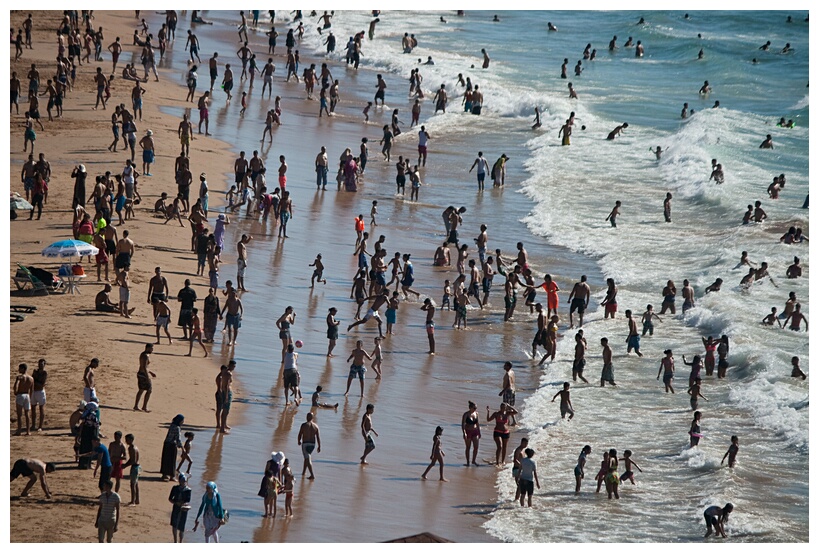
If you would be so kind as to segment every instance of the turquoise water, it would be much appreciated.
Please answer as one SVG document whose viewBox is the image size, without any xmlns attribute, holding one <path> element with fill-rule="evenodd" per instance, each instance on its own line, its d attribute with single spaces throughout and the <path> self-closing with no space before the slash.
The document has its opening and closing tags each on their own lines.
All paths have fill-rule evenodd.
<svg viewBox="0 0 819 553">
<path fill-rule="evenodd" d="M 775 305 L 781 311 L 789 291 L 795 291 L 807 310 L 808 280 L 786 281 L 783 274 L 795 254 L 809 267 L 807 247 L 779 245 L 778 238 L 792 224 L 808 230 L 808 212 L 800 208 L 808 191 L 808 25 L 802 12 L 692 12 L 686 21 L 683 12 L 502 12 L 498 24 L 486 12 L 472 12 L 461 18 L 446 12 L 447 25 L 439 22 L 440 13 L 416 13 L 408 20 L 383 13 L 375 41 L 364 43 L 365 64 L 406 77 L 420 58 L 434 57 L 435 66 L 420 66 L 428 92 L 444 83 L 453 91 L 458 72 L 468 76 L 484 90 L 486 108 L 480 121 L 453 110 L 424 122 L 440 142 L 507 153 L 514 161 L 525 159 L 522 192 L 535 202 L 530 212 L 519 214 L 532 232 L 551 242 L 597 259 L 604 274 L 618 281 L 621 307 L 641 313 L 647 303 L 659 304 L 664 281 L 690 279 L 701 301 L 686 317 L 670 315 L 656 337 L 644 340 L 645 360 L 625 357 L 620 345 L 614 348 L 627 392 L 579 388 L 576 401 L 585 412 L 569 425 L 555 424 L 557 413 L 547 403 L 571 368 L 571 340 L 560 341 L 557 361 L 542 375 L 542 390 L 526 401 L 525 420 L 548 473 L 566 474 L 565 491 L 571 490 L 571 471 L 580 448 L 588 441 L 595 449 L 593 467 L 604 447 L 631 448 L 650 467 L 619 505 L 576 503 L 558 491 L 548 492 L 534 512 L 500 508 L 487 526 L 492 534 L 509 541 L 598 540 L 672 541 L 698 539 L 702 507 L 731 500 L 738 506 L 730 526 L 735 539 L 787 541 L 807 539 L 808 385 L 789 379 L 790 357 L 797 354 L 808 367 L 808 335 L 759 327 L 758 321 Z M 702 352 L 699 336 L 723 334 L 733 338 L 728 382 L 705 381 L 708 438 L 698 450 L 687 451 L 685 434 L 690 417 L 685 392 L 666 399 L 652 376 L 666 347 L 688 356 Z M 745 294 L 737 286 L 745 271 L 734 269 L 744 249 L 756 263 L 767 261 L 780 288 L 763 282 Z M 624 323 L 603 322 L 600 308 L 588 318 L 589 363 L 598 371 L 600 336 L 625 336 Z M 745 444 L 740 465 L 734 471 L 720 470 L 719 460 L 735 432 Z M 367 27 L 369 14 L 342 14 L 334 28 L 341 38 Z M 770 218 L 766 225 L 740 226 L 744 205 L 760 199 Z M 556 130 L 572 110 L 578 119 L 571 148 L 560 148 Z M 771 176 L 786 173 L 788 186 L 777 202 L 766 199 Z M 571 71 L 589 41 L 598 53 L 579 78 Z M 615 231 L 602 221 L 617 198 L 624 202 L 622 221 Z M 570 100 L 558 68 L 565 56 L 579 100 Z M 414 30 L 420 45 L 410 56 L 400 53 L 400 36 Z M 726 177 L 722 187 L 708 182 L 712 157 L 724 165 Z M 662 223 L 662 201 L 668 191 L 674 194 L 674 225 Z M 530 124 L 535 104 L 544 110 L 541 132 L 520 134 Z M 645 55 L 641 60 L 623 45 L 629 36 L 644 43 Z M 609 131 L 624 120 L 631 125 L 614 143 L 604 140 Z M 726 281 L 720 293 L 703 297 L 703 289 L 719 277 Z M 498 479 L 501 501 L 513 494 L 507 475 Z M 493 62 L 488 70 L 479 70 L 481 49 L 486 48 Z M 775 151 L 757 149 L 768 133 L 774 135 Z M 668 151 L 658 163 L 647 149 L 658 144 Z M 779 116 L 797 121 L 794 130 L 775 127 Z M 680 117 L 683 101 L 698 113 L 684 121 Z M 610 55 L 606 45 L 617 34 L 620 50 Z M 714 91 L 702 97 L 696 93 L 707 79 Z M 558 26 L 558 33 L 546 32 L 547 20 Z M 757 50 L 770 39 L 771 52 Z M 778 54 L 788 41 L 793 52 Z M 663 516 L 644 516 L 647 507 Z M 568 530 L 563 523 L 570 517 L 576 522 Z"/>
<path fill-rule="evenodd" d="M 384 73 L 388 83 L 387 103 L 408 118 L 407 77 L 419 58 L 433 57 L 435 66 L 420 66 L 428 99 L 442 82 L 450 92 L 450 112 L 432 116 L 430 102 L 425 102 L 422 121 L 434 138 L 424 181 L 447 185 L 424 190 L 424 201 L 443 206 L 475 191 L 467 169 L 477 150 L 483 149 L 491 161 L 504 152 L 511 158 L 503 204 L 479 200 L 472 214 L 497 229 L 509 224 L 509 236 L 491 235 L 506 251 L 526 229 L 535 254 L 548 260 L 536 268 L 558 275 L 564 292 L 590 261 L 618 283 L 620 309 L 641 313 L 649 302 L 659 307 L 664 281 L 690 279 L 699 302 L 687 315 L 664 316 L 654 336 L 643 340 L 644 359 L 625 356 L 623 319 L 602 321 L 602 309 L 592 304 L 585 329 L 589 345 L 587 373 L 593 384 L 601 365 L 599 338 L 609 336 L 614 348 L 618 390 L 578 385 L 572 398 L 579 415 L 569 424 L 562 423 L 550 397 L 571 373 L 572 333 L 562 327 L 557 358 L 540 376 L 540 389 L 526 399 L 522 422 L 538 455 L 542 479 L 550 479 L 530 512 L 511 508 L 512 482 L 505 471 L 497 481 L 500 506 L 485 527 L 492 535 L 507 541 L 692 541 L 704 534 L 701 512 L 706 506 L 731 501 L 737 506 L 727 530 L 732 539 L 750 541 L 806 541 L 808 537 L 809 384 L 789 378 L 791 355 L 800 356 L 803 370 L 809 367 L 808 334 L 761 327 L 758 322 L 774 305 L 781 311 L 790 290 L 796 293 L 808 318 L 809 248 L 780 245 L 777 238 L 793 224 L 810 235 L 808 211 L 800 208 L 808 191 L 809 104 L 808 97 L 808 25 L 802 12 L 691 12 L 689 21 L 679 12 L 499 12 L 501 22 L 491 23 L 492 12 L 469 12 L 462 18 L 450 12 L 382 13 L 374 41 L 365 41 L 360 72 L 342 71 L 345 37 L 368 27 L 370 13 L 336 12 L 333 29 L 339 40 L 330 68 L 341 74 L 344 103 L 331 133 L 354 146 L 361 130 L 343 126 L 342 121 L 360 120 L 360 109 L 371 96 L 375 70 Z M 688 372 L 680 358 L 704 353 L 699 337 L 725 334 L 732 338 L 728 380 L 705 379 L 702 426 L 706 436 L 699 448 L 688 450 L 686 434 L 691 417 L 685 390 Z M 579 499 L 574 499 L 572 471 L 578 452 L 587 442 L 594 448 L 587 470 L 593 475 L 604 448 L 632 449 L 643 470 L 636 487 L 622 486 L 623 499 L 613 504 L 592 493 L 588 480 Z M 265 104 L 253 105 L 252 117 L 239 121 L 225 107 L 212 110 L 225 139 L 250 151 Z M 485 112 L 479 119 L 459 112 L 458 72 L 478 83 L 485 94 Z M 735 268 L 743 249 L 755 263 L 767 261 L 778 288 L 765 281 L 744 293 L 737 285 L 746 271 Z M 679 373 L 676 396 L 666 396 L 655 379 L 663 349 L 673 348 Z M 394 208 L 399 227 L 419 229 L 425 241 L 435 236 L 421 217 Z M 740 225 L 746 204 L 761 200 L 770 220 L 762 225 Z M 733 471 L 719 466 L 732 434 L 741 436 L 740 463 Z M 572 110 L 578 115 L 571 147 L 561 147 L 556 132 Z M 525 364 L 531 326 L 522 325 L 512 350 L 515 362 Z M 767 200 L 766 185 L 779 173 L 787 174 L 787 185 L 777 201 Z M 303 52 L 324 53 L 319 35 L 310 27 L 299 47 Z M 572 70 L 588 42 L 598 51 L 579 78 Z M 569 74 L 580 99 L 570 100 L 559 71 L 563 58 L 569 58 Z M 271 154 L 282 148 L 308 174 L 314 152 L 291 152 L 277 143 Z M 783 276 L 794 255 L 801 257 L 805 278 L 790 282 Z M 712 157 L 725 168 L 725 184 L 718 186 L 708 181 Z M 400 53 L 403 32 L 415 32 L 420 46 L 410 55 Z M 668 191 L 674 193 L 673 224 L 663 224 L 662 201 Z M 603 220 L 617 199 L 624 203 L 617 230 Z M 629 35 L 646 46 L 642 60 L 623 46 Z M 614 142 L 604 140 L 609 131 L 626 120 L 630 128 Z M 211 12 L 207 16 L 227 29 L 236 16 Z M 721 292 L 704 296 L 704 288 L 720 277 L 725 281 Z M 530 131 L 535 105 L 542 109 L 542 129 Z M 794 130 L 775 127 L 779 116 L 798 122 Z M 757 149 L 766 134 L 773 134 L 775 150 Z M 597 302 L 604 296 L 598 275 L 590 283 Z M 489 70 L 480 70 L 482 47 L 493 58 Z M 406 133 L 397 144 L 411 151 L 415 133 Z M 684 121 L 679 116 L 684 101 L 697 113 Z M 611 55 L 606 46 L 615 33 L 621 50 Z M 659 162 L 648 150 L 658 145 L 668 150 Z M 704 97 L 696 94 L 705 79 L 714 90 Z M 250 352 L 240 360 L 249 365 L 262 362 Z M 558 33 L 546 32 L 547 20 L 558 26 Z M 287 29 L 279 20 L 280 45 Z M 770 39 L 772 52 L 757 50 Z M 794 52 L 778 54 L 787 41 Z M 256 444 L 242 442 L 243 454 Z M 378 139 L 377 125 L 367 135 Z"/>
</svg>

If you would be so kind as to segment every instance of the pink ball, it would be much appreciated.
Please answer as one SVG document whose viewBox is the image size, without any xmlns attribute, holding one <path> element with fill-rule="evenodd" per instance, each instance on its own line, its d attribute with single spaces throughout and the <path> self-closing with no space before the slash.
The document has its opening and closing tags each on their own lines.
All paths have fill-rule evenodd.
<svg viewBox="0 0 819 553">
<path fill-rule="evenodd" d="M 303 342 L 301 340 L 297 340 L 296 342 L 295 340 L 295 347 L 297 348 L 301 348 L 303 346 Z"/>
</svg>

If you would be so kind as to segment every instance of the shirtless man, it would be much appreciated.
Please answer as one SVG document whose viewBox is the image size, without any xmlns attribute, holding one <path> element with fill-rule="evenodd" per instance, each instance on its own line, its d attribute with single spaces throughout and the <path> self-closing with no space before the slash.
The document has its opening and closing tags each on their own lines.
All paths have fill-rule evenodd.
<svg viewBox="0 0 819 553">
<path fill-rule="evenodd" d="M 661 361 L 657 377 L 658 381 L 660 377 L 660 373 L 663 373 L 663 381 L 665 388 L 665 392 L 675 394 L 672 384 L 672 381 L 674 377 L 675 370 L 672 350 L 668 349 L 664 351 L 665 356 Z M 698 396 L 692 395 L 692 399 Z"/>
<path fill-rule="evenodd" d="M 636 321 L 632 316 L 631 310 L 626 310 L 625 313 L 628 323 L 628 334 L 626 342 L 627 344 L 627 355 L 633 348 L 639 357 L 643 356 L 640 350 L 640 335 L 637 329 L 637 325 Z M 683 289 L 683 293 L 685 294 L 685 289 Z"/>
<path fill-rule="evenodd" d="M 186 157 L 190 155 L 190 143 L 192 139 L 192 123 L 189 121 L 187 113 L 183 114 L 183 118 L 178 127 L 178 137 L 180 141 L 182 150 L 181 156 Z"/>
<path fill-rule="evenodd" d="M 684 315 L 686 311 L 694 307 L 695 307 L 695 293 L 693 288 L 686 278 L 683 282 L 682 296 L 684 300 L 682 308 L 682 312 Z"/>
<path fill-rule="evenodd" d="M 126 229 L 123 233 L 123 237 L 117 242 L 115 253 L 115 273 L 118 275 L 120 271 L 126 270 L 130 270 L 131 260 L 135 250 L 134 242 L 129 237 L 129 231 Z"/>
<path fill-rule="evenodd" d="M 796 303 L 793 310 L 786 318 L 783 324 L 783 327 L 787 327 L 789 320 L 791 323 L 790 330 L 797 331 L 801 330 L 800 326 L 802 321 L 804 321 L 806 328 L 806 333 L 808 330 L 808 321 L 805 316 L 801 312 L 801 303 Z"/>
<path fill-rule="evenodd" d="M 45 368 L 47 363 L 45 359 L 38 360 L 38 368 L 32 373 L 33 383 L 33 391 L 31 397 L 32 402 L 31 413 L 31 430 L 36 430 L 40 433 L 43 429 L 44 417 L 44 407 L 46 403 L 46 398 L 45 385 L 47 380 L 48 374 Z M 39 406 L 40 421 L 37 425 L 36 407 Z"/>
<path fill-rule="evenodd" d="M 362 419 L 360 426 L 362 434 L 365 440 L 365 448 L 364 453 L 360 459 L 362 465 L 367 465 L 366 458 L 375 448 L 374 440 L 370 434 L 374 434 L 378 438 L 378 434 L 373 427 L 372 422 L 372 417 L 374 410 L 374 405 L 369 403 L 366 407 L 366 412 Z"/>
<path fill-rule="evenodd" d="M 123 472 L 126 468 L 130 468 L 128 475 L 131 494 L 131 499 L 128 505 L 139 505 L 139 492 L 138 479 L 141 468 L 139 462 L 139 451 L 134 442 L 135 438 L 133 434 L 126 434 L 125 441 L 127 448 L 128 460 L 122 466 Z"/>
<path fill-rule="evenodd" d="M 13 391 L 16 397 L 17 430 L 15 435 L 20 435 L 23 431 L 22 422 L 24 416 L 25 419 L 25 435 L 30 436 L 31 423 L 30 419 L 31 403 L 31 396 L 34 384 L 33 378 L 27 374 L 27 365 L 24 363 L 19 365 L 18 370 L 19 373 L 15 380 L 13 387 Z"/>
<path fill-rule="evenodd" d="M 226 325 L 228 336 L 228 345 L 236 345 L 238 336 L 238 331 L 241 326 L 241 320 L 243 313 L 243 308 L 241 300 L 236 297 L 235 292 L 233 292 L 228 295 L 222 310 L 222 316 L 227 311 Z"/>
<path fill-rule="evenodd" d="M 270 99 L 272 94 L 272 75 L 275 71 L 275 66 L 273 63 L 273 58 L 269 58 L 262 70 L 263 85 L 262 94 L 262 98 L 266 88 L 268 92 L 268 99 Z"/>
<path fill-rule="evenodd" d="M 514 408 L 515 402 L 515 395 L 516 391 L 515 382 L 515 374 L 511 362 L 506 361 L 503 368 L 505 372 L 502 384 L 503 388 L 498 395 L 502 397 L 502 402 Z M 510 426 L 515 426 L 516 424 L 515 414 L 513 413 L 511 416 Z"/>
<path fill-rule="evenodd" d="M 627 128 L 628 128 L 628 124 L 629 123 L 625 122 L 622 125 L 618 125 L 615 129 L 611 131 L 607 137 L 607 140 L 613 140 L 618 136 Z"/>
<path fill-rule="evenodd" d="M 560 404 L 561 418 L 565 419 L 566 414 L 569 414 L 569 420 L 573 419 L 575 413 L 574 413 L 570 398 L 570 382 L 564 382 L 563 389 L 558 391 L 553 397 L 552 402 L 554 402 L 559 396 L 561 400 Z"/>
<path fill-rule="evenodd" d="M 570 310 L 570 328 L 574 328 L 573 319 L 573 313 L 577 310 L 579 318 L 579 327 L 583 327 L 583 317 L 590 298 L 590 289 L 587 283 L 587 279 L 586 275 L 582 275 L 580 281 L 575 284 L 569 296 Z"/>
<path fill-rule="evenodd" d="M 156 332 L 156 339 L 157 337 L 156 345 L 160 345 L 160 329 L 163 329 L 169 341 L 169 345 L 173 343 L 169 331 L 168 327 L 170 323 L 172 314 L 170 308 L 164 299 L 156 299 L 153 303 L 152 301 L 154 311 L 156 314 L 155 320 Z"/>
<path fill-rule="evenodd" d="M 236 364 L 235 360 L 231 360 L 227 366 L 222 365 L 220 371 L 215 380 L 217 388 L 215 395 L 216 403 L 216 417 L 217 427 L 221 433 L 228 434 L 231 427 L 227 425 L 227 420 L 230 410 L 233 397 L 232 386 L 233 371 L 235 370 Z"/>
<path fill-rule="evenodd" d="M 374 104 L 377 108 L 378 104 L 378 100 L 381 99 L 383 108 L 385 101 L 385 90 L 387 86 L 380 73 L 377 76 L 377 83 L 375 87 L 377 90 L 374 99 Z"/>
<path fill-rule="evenodd" d="M 83 396 L 84 401 L 89 402 L 96 397 L 95 384 L 95 375 L 94 370 L 99 367 L 99 360 L 94 357 L 84 371 L 83 380 L 84 385 Z"/>
<path fill-rule="evenodd" d="M 351 383 L 354 378 L 357 376 L 360 382 L 361 396 L 363 399 L 364 381 L 366 369 L 364 358 L 370 360 L 373 358 L 363 348 L 363 341 L 357 340 L 355 348 L 347 359 L 348 362 L 352 360 L 347 382 L 347 387 L 345 393 L 345 397 L 348 395 Z M 379 321 L 379 329 L 380 327 L 380 319 Z"/>
<path fill-rule="evenodd" d="M 313 480 L 314 476 L 312 462 L 312 453 L 315 447 L 320 454 L 321 448 L 319 427 L 313 420 L 313 413 L 307 413 L 306 418 L 306 422 L 301 425 L 297 439 L 298 443 L 301 447 L 304 460 L 302 475 L 303 477 L 309 469 L 310 475 L 308 480 Z"/>
<path fill-rule="evenodd" d="M 786 277 L 790 279 L 802 277 L 802 268 L 799 257 L 794 257 L 794 263 L 788 267 L 786 273 Z"/>
<path fill-rule="evenodd" d="M 434 320 L 434 316 L 436 309 L 432 302 L 429 298 L 425 298 L 423 306 L 419 309 L 426 312 L 425 327 L 427 334 L 429 345 L 428 355 L 435 355 Z"/>
<path fill-rule="evenodd" d="M 122 442 L 122 432 L 117 430 L 114 434 L 114 441 L 110 442 L 108 447 L 109 455 L 112 465 L 112 477 L 115 481 L 115 487 L 114 491 L 118 493 L 120 486 L 123 473 L 122 472 L 122 464 L 126 457 L 125 445 Z"/>
<path fill-rule="evenodd" d="M 382 331 L 382 320 L 379 314 L 380 307 L 388 302 L 388 297 L 385 291 L 383 289 L 380 293 L 366 297 L 361 300 L 362 304 L 373 299 L 373 302 L 367 311 L 363 319 L 356 321 L 348 326 L 348 332 L 354 327 L 367 323 L 372 317 L 376 320 L 378 325 L 379 335 L 382 339 L 385 337 Z"/>
<path fill-rule="evenodd" d="M 145 413 L 150 412 L 147 408 L 147 404 L 152 392 L 152 382 L 151 378 L 155 378 L 156 374 L 148 370 L 150 363 L 150 354 L 153 353 L 153 344 L 146 344 L 144 350 L 139 357 L 139 368 L 137 373 L 138 389 L 133 410 L 138 411 L 140 410 L 138 406 L 140 398 L 145 394 L 142 409 Z"/>
<path fill-rule="evenodd" d="M 155 275 L 150 279 L 149 284 L 147 300 L 148 303 L 154 305 L 153 312 L 153 317 L 156 321 L 158 308 L 157 307 L 157 302 L 163 301 L 161 302 L 167 301 L 169 293 L 169 288 L 166 278 L 161 273 L 161 267 L 155 267 Z"/>
<path fill-rule="evenodd" d="M 209 91 L 205 91 L 203 95 L 199 98 L 197 105 L 199 113 L 198 131 L 200 135 L 203 121 L 205 125 L 205 132 L 206 136 L 210 136 L 209 129 L 209 114 L 208 107 L 211 101 Z"/>
<path fill-rule="evenodd" d="M 576 383 L 578 376 L 583 382 L 588 383 L 588 380 L 582 375 L 586 364 L 585 357 L 585 353 L 587 348 L 587 344 L 583 335 L 583 331 L 581 328 L 575 335 L 575 352 L 572 369 L 573 382 L 574 380 Z"/>
<path fill-rule="evenodd" d="M 28 497 L 30 491 L 39 478 L 43 490 L 47 499 L 51 499 L 52 495 L 49 489 L 46 479 L 46 473 L 52 473 L 57 469 L 53 463 L 46 463 L 40 460 L 32 458 L 23 458 L 17 460 L 13 465 L 10 475 L 12 482 L 20 476 L 27 477 L 29 480 L 20 495 L 20 497 Z"/>
</svg>

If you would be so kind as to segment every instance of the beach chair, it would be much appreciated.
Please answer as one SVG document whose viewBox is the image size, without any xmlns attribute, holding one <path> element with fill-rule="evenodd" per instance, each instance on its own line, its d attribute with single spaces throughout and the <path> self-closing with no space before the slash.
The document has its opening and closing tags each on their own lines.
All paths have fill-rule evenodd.
<svg viewBox="0 0 819 553">
<path fill-rule="evenodd" d="M 13 279 L 18 290 L 24 290 L 30 286 L 32 295 L 37 293 L 44 292 L 47 296 L 49 293 L 49 289 L 40 279 L 33 275 L 31 271 L 26 267 L 18 263 L 18 270 Z"/>
</svg>

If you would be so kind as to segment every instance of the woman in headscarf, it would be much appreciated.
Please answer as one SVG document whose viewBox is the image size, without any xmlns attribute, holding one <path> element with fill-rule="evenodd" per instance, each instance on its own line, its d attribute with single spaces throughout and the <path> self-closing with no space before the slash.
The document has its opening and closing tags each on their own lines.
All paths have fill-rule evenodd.
<svg viewBox="0 0 819 553">
<path fill-rule="evenodd" d="M 217 326 L 217 320 L 222 318 L 220 311 L 220 303 L 219 299 L 215 294 L 215 289 L 210 287 L 208 296 L 204 299 L 204 341 L 211 343 L 213 342 Z"/>
<path fill-rule="evenodd" d="M 205 542 L 208 543 L 212 537 L 215 543 L 219 543 L 218 529 L 222 525 L 225 514 L 217 487 L 216 483 L 211 481 L 206 484 L 206 493 L 203 495 L 196 519 L 193 531 L 198 528 L 200 517 L 204 516 L 203 520 L 204 524 Z"/>
<path fill-rule="evenodd" d="M 345 186 L 347 191 L 353 192 L 357 190 L 356 180 L 357 182 L 357 164 L 352 154 L 349 154 L 343 169 Z"/>
<path fill-rule="evenodd" d="M 177 454 L 178 449 L 182 447 L 181 436 L 181 425 L 184 421 L 184 416 L 179 414 L 172 420 L 163 444 L 161 459 L 161 467 L 162 481 L 175 481 Z"/>
<path fill-rule="evenodd" d="M 169 497 L 169 501 L 173 504 L 170 523 L 173 533 L 174 543 L 182 543 L 186 524 L 187 515 L 191 507 L 190 503 L 192 495 L 192 490 L 187 484 L 187 478 L 184 473 L 180 473 L 178 479 L 178 484 L 172 487 Z"/>
<path fill-rule="evenodd" d="M 100 423 L 98 413 L 98 403 L 91 401 L 85 405 L 85 409 L 81 417 L 79 437 L 79 448 L 78 453 L 81 455 L 92 451 L 92 439 L 99 437 L 99 431 Z M 79 468 L 84 469 L 90 468 L 92 458 L 79 456 Z"/>
</svg>

